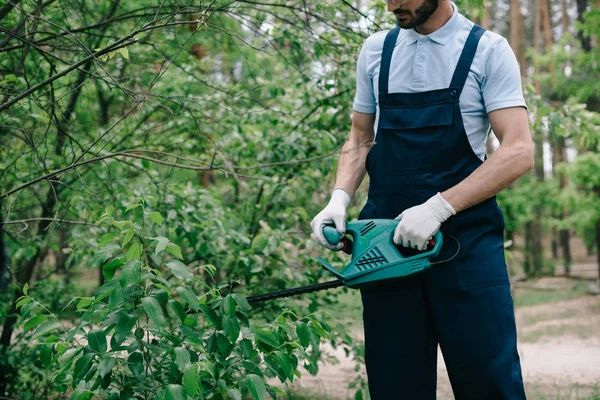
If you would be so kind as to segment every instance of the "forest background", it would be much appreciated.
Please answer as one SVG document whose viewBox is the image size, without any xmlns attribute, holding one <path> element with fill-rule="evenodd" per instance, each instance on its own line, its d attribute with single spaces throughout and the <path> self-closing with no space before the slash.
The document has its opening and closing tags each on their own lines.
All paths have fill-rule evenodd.
<svg viewBox="0 0 600 400">
<path fill-rule="evenodd" d="M 321 254 L 340 267 L 346 259 L 336 254 L 326 254 L 311 237 L 309 221 L 325 205 L 333 185 L 337 155 L 350 130 L 357 55 L 366 36 L 395 24 L 383 1 L 349 0 L 233 0 L 157 1 L 9 0 L 0 3 L 0 324 L 0 398 L 168 398 L 261 398 L 293 396 L 283 384 L 318 374 L 328 356 L 322 344 L 341 349 L 358 365 L 346 382 L 354 398 L 367 398 L 361 340 L 355 333 L 361 305 L 346 288 L 249 307 L 244 296 L 308 284 L 331 278 L 315 262 Z M 470 0 L 457 3 L 464 15 L 509 39 L 520 63 L 535 149 L 536 167 L 497 198 L 505 214 L 507 258 L 513 283 L 536 283 L 545 277 L 568 276 L 567 297 L 597 292 L 600 257 L 600 3 L 583 0 Z M 367 197 L 363 189 L 350 206 L 350 218 L 355 218 Z M 585 318 L 599 314 L 596 299 Z M 491 132 L 488 153 L 499 146 Z"/>
</svg>

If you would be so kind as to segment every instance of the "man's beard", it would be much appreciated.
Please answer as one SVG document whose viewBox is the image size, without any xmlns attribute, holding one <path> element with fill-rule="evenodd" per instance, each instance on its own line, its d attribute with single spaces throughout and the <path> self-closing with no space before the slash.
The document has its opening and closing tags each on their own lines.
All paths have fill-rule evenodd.
<svg viewBox="0 0 600 400">
<path fill-rule="evenodd" d="M 409 29 L 414 28 L 426 22 L 433 13 L 437 10 L 438 6 L 438 0 L 426 0 L 423 4 L 415 10 L 415 15 L 409 14 L 413 18 L 406 19 L 401 20 L 397 19 L 397 24 L 403 29 Z M 409 15 L 401 12 L 399 14 Z"/>
</svg>

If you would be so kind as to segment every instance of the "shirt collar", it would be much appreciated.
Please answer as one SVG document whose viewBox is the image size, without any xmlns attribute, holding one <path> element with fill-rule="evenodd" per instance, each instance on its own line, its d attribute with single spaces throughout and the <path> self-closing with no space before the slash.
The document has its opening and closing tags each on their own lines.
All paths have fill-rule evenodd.
<svg viewBox="0 0 600 400">
<path fill-rule="evenodd" d="M 453 9 L 453 14 L 449 20 L 440 28 L 428 35 L 422 35 L 413 29 L 415 28 L 405 30 L 406 40 L 406 45 L 413 45 L 419 38 L 427 37 L 434 42 L 444 45 L 448 42 L 461 27 L 460 19 L 460 15 L 455 4 L 451 2 Z"/>
</svg>

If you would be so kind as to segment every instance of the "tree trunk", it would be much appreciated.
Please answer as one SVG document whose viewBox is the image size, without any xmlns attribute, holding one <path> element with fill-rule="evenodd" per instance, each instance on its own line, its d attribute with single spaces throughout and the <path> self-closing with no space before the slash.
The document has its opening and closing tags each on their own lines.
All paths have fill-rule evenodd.
<svg viewBox="0 0 600 400">
<path fill-rule="evenodd" d="M 570 232 L 568 228 L 564 228 L 559 231 L 560 239 L 560 244 L 563 256 L 563 261 L 565 268 L 565 274 L 570 275 L 570 268 L 572 261 L 570 247 Z M 557 141 L 557 152 L 559 156 L 559 161 L 562 163 L 567 163 L 567 151 L 564 137 L 559 137 Z M 561 191 L 567 189 L 568 183 L 567 177 L 565 173 L 561 173 L 560 178 L 560 185 Z M 565 206 L 560 217 L 562 221 L 567 218 L 570 212 L 568 206 Z"/>
<path fill-rule="evenodd" d="M 596 237 L 596 248 L 597 254 L 596 252 L 597 264 L 598 271 L 597 280 L 597 290 L 600 291 L 600 219 L 598 220 L 597 220 L 595 225 Z M 595 188 L 596 195 L 600 197 L 600 186 Z"/>
<path fill-rule="evenodd" d="M 0 293 L 5 293 L 8 287 L 8 259 L 5 246 L 4 239 L 4 227 L 2 219 L 0 214 Z"/>
<path fill-rule="evenodd" d="M 542 231 L 541 222 L 543 214 L 542 204 L 538 204 L 535 210 L 535 218 L 531 223 L 529 240 L 531 241 L 530 250 L 530 273 L 533 275 L 539 275 L 543 267 L 543 258 Z M 544 181 L 544 159 L 543 155 L 544 135 L 543 129 L 541 126 L 533 130 L 534 140 L 534 168 L 533 172 L 536 179 L 536 184 L 541 185 Z M 537 54 L 541 51 L 541 43 L 540 38 L 542 14 L 541 10 L 544 4 L 544 0 L 537 0 L 535 4 L 534 33 L 534 48 Z M 541 94 L 541 85 L 539 80 L 536 80 L 535 85 L 537 94 Z M 536 76 L 539 71 L 539 67 L 536 67 Z"/>
<path fill-rule="evenodd" d="M 10 308 L 4 323 L 0 340 L 0 354 L 5 361 L 4 355 L 10 345 L 11 340 L 18 313 L 16 306 L 17 299 L 22 296 L 22 287 L 31 280 L 36 265 L 41 256 L 44 252 L 38 249 L 35 255 L 28 261 L 24 262 L 16 273 L 15 280 L 18 286 L 15 290 Z M 48 190 L 45 202 L 42 206 L 41 218 L 51 218 L 54 213 L 54 209 L 56 205 L 56 199 L 52 188 Z M 4 361 L 0 366 L 0 394 L 5 394 L 9 380 L 10 372 L 9 364 Z M 51 222 L 43 220 L 39 222 L 37 233 L 37 237 L 40 241 L 48 234 L 48 227 Z"/>
<path fill-rule="evenodd" d="M 490 21 L 489 17 L 490 13 L 490 7 L 491 5 L 489 1 L 484 1 L 484 6 L 482 11 L 483 13 L 481 20 L 481 26 L 486 29 L 490 30 Z"/>
<path fill-rule="evenodd" d="M 547 50 L 554 43 L 553 39 L 551 23 L 550 14 L 550 5 L 548 0 L 541 0 L 540 4 L 541 8 L 540 10 L 541 14 L 541 20 L 544 36 L 544 44 Z"/>
<path fill-rule="evenodd" d="M 533 261 L 532 257 L 533 249 L 532 243 L 533 231 L 533 223 L 528 221 L 525 225 L 525 234 L 524 259 L 524 269 L 528 278 L 533 275 L 535 270 Z"/>
<path fill-rule="evenodd" d="M 558 256 L 559 238 L 559 233 L 556 228 L 557 227 L 553 227 L 552 230 L 551 244 L 552 258 L 554 260 L 558 260 L 559 254 Z"/>
<path fill-rule="evenodd" d="M 578 16 L 577 18 L 578 22 L 583 23 L 583 15 L 586 11 L 588 6 L 588 0 L 577 0 L 577 12 Z M 583 50 L 587 52 L 591 51 L 592 46 L 591 45 L 591 39 L 589 36 L 587 37 L 584 36 L 582 31 L 580 29 L 577 34 L 579 40 L 580 40 Z"/>
<path fill-rule="evenodd" d="M 562 30 L 563 35 L 567 33 L 569 31 L 570 23 L 569 17 L 568 14 L 568 7 L 567 0 L 561 0 L 561 9 L 562 15 L 561 20 Z"/>
<path fill-rule="evenodd" d="M 523 38 L 523 20 L 520 8 L 520 0 L 511 0 L 511 19 L 510 42 L 512 48 L 515 54 L 519 64 L 522 78 L 526 76 L 526 69 L 525 48 Z"/>
</svg>

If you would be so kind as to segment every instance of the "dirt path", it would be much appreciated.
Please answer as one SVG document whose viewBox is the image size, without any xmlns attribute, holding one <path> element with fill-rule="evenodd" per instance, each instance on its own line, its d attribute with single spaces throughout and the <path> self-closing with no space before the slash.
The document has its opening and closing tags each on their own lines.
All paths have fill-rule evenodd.
<svg viewBox="0 0 600 400">
<path fill-rule="evenodd" d="M 588 296 L 581 298 L 555 303 L 521 307 L 516 310 L 519 341 L 519 351 L 521 359 L 524 379 L 529 399 L 581 399 L 592 394 L 595 386 L 599 386 L 596 393 L 600 393 L 600 296 Z M 352 381 L 356 375 L 354 362 L 345 356 L 344 350 L 323 346 L 323 350 L 335 356 L 339 361 L 338 365 L 328 364 L 320 366 L 319 374 L 314 377 L 302 370 L 303 379 L 299 379 L 293 386 L 314 392 L 314 399 L 354 399 L 354 391 L 347 389 L 348 383 Z M 453 399 L 452 392 L 443 360 L 440 352 L 438 371 L 438 399 Z M 362 332 L 356 332 L 356 338 L 362 340 Z"/>
</svg>

